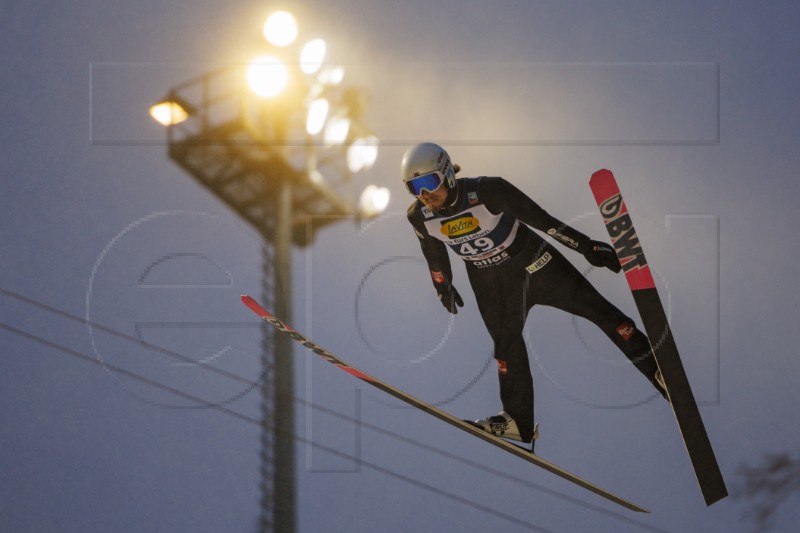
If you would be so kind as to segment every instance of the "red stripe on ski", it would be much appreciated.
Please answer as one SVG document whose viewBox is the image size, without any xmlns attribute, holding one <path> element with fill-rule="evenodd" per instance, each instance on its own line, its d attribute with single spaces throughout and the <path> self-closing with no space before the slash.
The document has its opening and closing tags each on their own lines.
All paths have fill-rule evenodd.
<svg viewBox="0 0 800 533">
<path fill-rule="evenodd" d="M 269 318 L 273 316 L 268 312 L 249 295 L 241 295 L 241 301 L 250 309 L 256 314 L 262 318 Z"/>
<path fill-rule="evenodd" d="M 606 169 L 601 169 L 592 174 L 589 183 L 596 200 L 597 206 L 601 205 L 607 199 L 617 194 L 621 194 L 612 172 Z"/>
<path fill-rule="evenodd" d="M 625 273 L 625 276 L 630 289 L 634 291 L 655 288 L 655 284 L 649 266 L 644 266 L 646 267 L 636 269 Z"/>
<path fill-rule="evenodd" d="M 655 288 L 655 284 L 651 271 L 641 248 L 638 237 L 634 229 L 629 213 L 612 172 L 606 169 L 600 169 L 592 175 L 589 183 L 614 247 L 618 256 L 630 288 L 634 291 Z"/>
<path fill-rule="evenodd" d="M 377 381 L 373 377 L 366 374 L 355 368 L 347 366 L 339 365 L 340 368 L 346 372 L 360 379 L 371 382 Z"/>
<path fill-rule="evenodd" d="M 287 333 L 295 340 L 299 342 L 305 347 L 333 364 L 342 370 L 356 377 L 365 381 L 372 382 L 377 381 L 371 376 L 364 373 L 357 369 L 350 366 L 294 330 L 287 324 L 278 319 L 266 310 L 249 295 L 242 295 L 241 300 L 247 307 L 260 317 L 278 329 Z"/>
</svg>

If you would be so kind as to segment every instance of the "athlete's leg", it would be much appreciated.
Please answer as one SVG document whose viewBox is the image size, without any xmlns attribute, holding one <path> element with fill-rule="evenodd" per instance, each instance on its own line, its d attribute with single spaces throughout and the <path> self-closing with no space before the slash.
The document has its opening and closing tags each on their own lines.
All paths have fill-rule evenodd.
<svg viewBox="0 0 800 533">
<path fill-rule="evenodd" d="M 482 318 L 493 341 L 494 349 L 494 356 L 497 361 L 500 395 L 503 408 L 516 422 L 523 440 L 528 441 L 533 437 L 534 417 L 534 390 L 527 352 L 523 336 L 523 329 L 528 310 L 525 305 L 524 288 L 525 279 L 504 265 L 500 267 L 489 267 L 486 272 L 470 272 L 470 279 Z"/>
<path fill-rule="evenodd" d="M 541 271 L 542 277 L 536 283 L 549 288 L 544 294 L 540 294 L 537 302 L 563 310 L 586 319 L 597 325 L 647 379 L 661 392 L 655 381 L 657 366 L 648 339 L 631 318 L 627 316 L 600 294 L 590 282 L 568 261 L 559 254 L 553 257 L 551 265 Z"/>
</svg>

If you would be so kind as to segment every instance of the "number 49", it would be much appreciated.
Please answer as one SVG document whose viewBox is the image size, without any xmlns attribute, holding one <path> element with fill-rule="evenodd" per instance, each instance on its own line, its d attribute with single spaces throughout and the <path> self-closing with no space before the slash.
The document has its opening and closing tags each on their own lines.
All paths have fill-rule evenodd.
<svg viewBox="0 0 800 533">
<path fill-rule="evenodd" d="M 462 255 L 475 255 L 489 250 L 494 247 L 493 241 L 488 238 L 484 237 L 470 241 L 464 242 L 459 249 L 459 253 Z"/>
</svg>

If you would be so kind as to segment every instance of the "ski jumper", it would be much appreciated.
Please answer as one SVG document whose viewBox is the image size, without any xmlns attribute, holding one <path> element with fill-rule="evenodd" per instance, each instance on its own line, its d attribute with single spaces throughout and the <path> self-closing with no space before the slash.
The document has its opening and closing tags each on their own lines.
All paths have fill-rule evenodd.
<svg viewBox="0 0 800 533">
<path fill-rule="evenodd" d="M 408 208 L 408 218 L 415 230 L 435 284 L 453 281 L 448 247 L 465 261 L 467 274 L 476 298 L 480 313 L 494 344 L 494 357 L 497 361 L 502 408 L 516 421 L 524 441 L 532 437 L 534 424 L 534 402 L 533 383 L 523 331 L 529 310 L 536 304 L 548 305 L 587 319 L 596 324 L 652 384 L 657 369 L 647 337 L 635 326 L 633 321 L 602 296 L 564 256 L 531 228 L 547 233 L 563 245 L 583 254 L 592 245 L 589 238 L 553 217 L 512 184 L 500 177 L 457 178 L 455 188 L 449 191 L 445 207 L 434 213 L 418 200 Z"/>
</svg>

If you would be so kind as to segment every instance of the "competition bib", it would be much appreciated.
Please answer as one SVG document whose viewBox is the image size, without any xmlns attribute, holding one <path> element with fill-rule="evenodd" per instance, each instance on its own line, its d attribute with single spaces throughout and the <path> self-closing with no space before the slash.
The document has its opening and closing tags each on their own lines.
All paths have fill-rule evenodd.
<svg viewBox="0 0 800 533">
<path fill-rule="evenodd" d="M 493 215 L 482 203 L 471 206 L 457 214 L 447 218 L 435 218 L 424 221 L 429 235 L 447 244 L 452 250 L 466 261 L 479 268 L 496 265 L 505 261 L 511 257 L 506 251 L 516 236 L 519 225 L 519 221 L 512 217 L 502 213 Z"/>
</svg>

